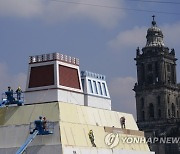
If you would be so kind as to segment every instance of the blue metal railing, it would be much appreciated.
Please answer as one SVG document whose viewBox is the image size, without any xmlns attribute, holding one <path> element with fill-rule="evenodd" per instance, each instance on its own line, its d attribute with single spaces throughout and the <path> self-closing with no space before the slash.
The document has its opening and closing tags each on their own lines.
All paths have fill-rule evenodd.
<svg viewBox="0 0 180 154">
<path fill-rule="evenodd" d="M 13 95 L 13 97 L 16 101 L 19 100 L 16 92 L 14 92 Z M 7 100 L 7 95 L 4 93 L 2 93 L 2 100 Z M 24 92 L 21 92 L 21 94 L 20 101 L 21 99 L 24 103 Z"/>
<path fill-rule="evenodd" d="M 24 102 L 24 93 L 22 92 L 18 94 L 16 93 L 12 93 L 8 91 L 8 92 L 3 93 L 2 96 L 2 101 L 0 101 L 0 107 L 2 107 L 10 105 L 15 104 L 19 106 L 21 106 Z"/>
<path fill-rule="evenodd" d="M 46 121 L 46 122 L 42 131 L 44 132 L 49 132 L 49 134 L 53 134 L 54 132 L 54 122 Z M 33 133 L 34 130 L 36 130 L 36 123 L 35 122 L 31 122 L 30 125 L 29 129 L 30 133 Z M 39 132 L 38 135 L 46 135 L 46 133 L 45 134 L 41 134 L 41 132 Z M 42 126 L 44 122 L 42 119 Z"/>
</svg>

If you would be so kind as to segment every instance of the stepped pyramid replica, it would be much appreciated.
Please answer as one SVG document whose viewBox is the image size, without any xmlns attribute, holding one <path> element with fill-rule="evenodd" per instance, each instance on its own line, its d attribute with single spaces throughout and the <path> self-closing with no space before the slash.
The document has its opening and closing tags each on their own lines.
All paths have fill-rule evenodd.
<svg viewBox="0 0 180 154">
<path fill-rule="evenodd" d="M 93 73 L 86 71 L 80 72 L 78 59 L 57 53 L 51 53 L 53 54 L 48 54 L 30 57 L 28 74 L 25 95 L 25 102 L 23 106 L 10 105 L 7 107 L 0 107 L 0 153 L 5 154 L 10 154 L 14 153 L 19 154 L 24 152 L 28 154 L 112 154 L 152 154 L 145 142 L 139 143 L 122 142 L 121 138 L 140 138 L 144 139 L 144 133 L 138 130 L 136 123 L 131 114 L 116 112 L 111 110 L 111 101 L 106 81 L 104 75 Z M 49 123 L 53 124 L 50 131 L 40 125 L 43 119 L 37 120 L 39 116 L 46 117 Z M 125 121 L 120 121 L 123 117 Z M 33 130 L 32 127 L 36 127 Z"/>
</svg>

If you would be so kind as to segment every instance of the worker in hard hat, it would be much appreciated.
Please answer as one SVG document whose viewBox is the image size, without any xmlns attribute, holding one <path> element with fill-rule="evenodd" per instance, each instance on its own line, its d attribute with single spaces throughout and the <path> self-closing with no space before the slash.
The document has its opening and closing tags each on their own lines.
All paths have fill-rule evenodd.
<svg viewBox="0 0 180 154">
<path fill-rule="evenodd" d="M 43 127 L 44 131 L 47 131 L 47 121 L 45 116 L 43 119 Z"/>
<path fill-rule="evenodd" d="M 92 130 L 90 130 L 88 134 L 90 140 L 93 147 L 96 147 L 96 145 L 94 141 L 95 139 L 94 140 L 94 135 Z"/>
<path fill-rule="evenodd" d="M 21 100 L 21 97 L 22 91 L 20 87 L 18 87 L 16 91 L 17 96 L 17 100 Z"/>
<path fill-rule="evenodd" d="M 9 85 L 8 90 L 9 91 L 5 92 L 5 93 L 7 97 L 8 102 L 11 103 L 14 101 L 13 95 L 13 91 Z"/>
<path fill-rule="evenodd" d="M 126 120 L 124 116 L 120 118 L 120 120 L 121 128 L 124 129 L 126 128 L 125 124 L 125 120 Z"/>
</svg>

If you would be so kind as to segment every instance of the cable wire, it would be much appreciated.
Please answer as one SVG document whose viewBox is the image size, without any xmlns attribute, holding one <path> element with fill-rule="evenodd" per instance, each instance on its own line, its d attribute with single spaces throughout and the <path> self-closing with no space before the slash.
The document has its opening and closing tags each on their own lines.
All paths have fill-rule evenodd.
<svg viewBox="0 0 180 154">
<path fill-rule="evenodd" d="M 144 12 L 155 13 L 163 14 L 176 15 L 180 15 L 180 13 L 173 12 L 159 11 L 150 10 L 140 9 L 128 8 L 122 7 L 110 6 L 106 5 L 92 4 L 88 3 L 76 2 L 71 1 L 55 0 L 48 0 L 51 1 L 63 3 L 69 4 L 82 5 L 96 7 L 106 8 L 110 9 L 125 10 L 140 12 Z"/>
<path fill-rule="evenodd" d="M 164 1 L 149 0 L 126 0 L 129 1 L 141 2 L 150 3 L 154 3 L 167 4 L 174 4 L 174 5 L 178 4 L 179 6 L 180 2 L 176 2 L 166 1 L 162 2 Z"/>
</svg>

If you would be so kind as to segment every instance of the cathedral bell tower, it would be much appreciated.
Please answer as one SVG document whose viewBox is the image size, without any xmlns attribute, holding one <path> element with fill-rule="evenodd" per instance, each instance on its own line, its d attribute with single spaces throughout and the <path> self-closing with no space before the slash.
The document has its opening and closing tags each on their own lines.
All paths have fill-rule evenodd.
<svg viewBox="0 0 180 154">
<path fill-rule="evenodd" d="M 151 26 L 147 31 L 146 39 L 147 39 L 146 45 L 140 51 L 139 46 L 136 51 L 136 57 L 135 59 L 137 67 L 137 82 L 134 87 L 134 89 L 136 96 L 137 121 L 139 128 L 144 131 L 146 136 L 151 136 L 165 132 L 165 128 L 169 128 L 169 124 L 176 126 L 179 116 L 180 109 L 179 102 L 179 84 L 177 84 L 176 75 L 176 66 L 175 49 L 168 50 L 170 49 L 164 44 L 163 39 L 163 34 L 161 30 L 157 25 L 154 19 L 155 16 L 153 16 L 153 20 Z M 161 153 L 158 153 L 156 149 L 155 150 L 157 154 L 166 154 L 166 150 Z M 171 154 L 170 152 L 167 154 Z"/>
</svg>

